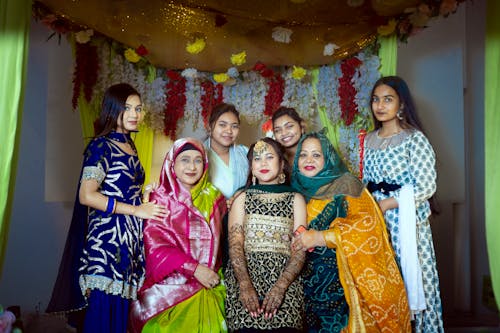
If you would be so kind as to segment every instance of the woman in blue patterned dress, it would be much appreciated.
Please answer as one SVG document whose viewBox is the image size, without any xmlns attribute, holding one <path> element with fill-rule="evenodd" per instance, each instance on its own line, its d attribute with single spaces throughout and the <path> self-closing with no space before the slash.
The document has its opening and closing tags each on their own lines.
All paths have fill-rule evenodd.
<svg viewBox="0 0 500 333">
<path fill-rule="evenodd" d="M 135 132 L 142 117 L 142 107 L 140 95 L 134 88 L 127 84 L 117 84 L 108 88 L 103 99 L 101 112 L 97 124 L 97 136 L 90 142 L 85 151 L 77 201 L 60 270 L 48 312 L 60 311 L 64 312 L 86 308 L 82 332 L 127 332 L 129 301 L 136 298 L 137 290 L 141 287 L 144 277 L 144 254 L 142 237 L 142 218 L 160 218 L 165 216 L 165 208 L 154 203 L 141 203 L 142 186 L 144 181 L 144 171 L 138 158 L 134 144 L 130 137 L 130 132 Z M 79 281 L 80 297 L 75 296 L 76 281 Z M 61 298 L 62 294 L 73 295 L 72 298 Z"/>
<path fill-rule="evenodd" d="M 385 217 L 387 226 L 406 287 L 410 308 L 414 317 L 415 332 L 443 332 L 442 310 L 438 275 L 429 219 L 431 212 L 430 202 L 436 190 L 435 152 L 424 134 L 408 87 L 404 80 L 395 76 L 379 78 L 372 91 L 372 110 L 375 122 L 375 130 L 366 136 L 364 143 L 363 179 L 377 201 Z"/>
</svg>

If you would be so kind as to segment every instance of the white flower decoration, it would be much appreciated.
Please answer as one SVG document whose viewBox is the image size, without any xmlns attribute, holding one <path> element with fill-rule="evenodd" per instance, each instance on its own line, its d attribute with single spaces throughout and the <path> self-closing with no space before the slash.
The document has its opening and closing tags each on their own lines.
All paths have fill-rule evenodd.
<svg viewBox="0 0 500 333">
<path fill-rule="evenodd" d="M 197 78 L 198 74 L 198 73 L 197 69 L 193 68 L 185 68 L 181 73 L 182 76 L 187 79 L 193 79 Z"/>
<path fill-rule="evenodd" d="M 237 78 L 239 76 L 239 72 L 237 68 L 235 67 L 231 67 L 226 71 L 228 72 L 226 72 L 229 77 L 233 78 Z"/>
<path fill-rule="evenodd" d="M 90 41 L 90 39 L 94 32 L 92 29 L 88 29 L 86 30 L 82 30 L 76 33 L 75 34 L 75 38 L 76 42 L 81 43 L 79 44 L 84 44 Z"/>
<path fill-rule="evenodd" d="M 333 43 L 329 43 L 324 46 L 323 55 L 326 56 L 332 56 L 334 54 L 335 50 L 339 48 L 340 47 Z"/>
<path fill-rule="evenodd" d="M 293 31 L 289 29 L 281 27 L 275 27 L 274 29 L 273 27 L 272 37 L 275 41 L 283 43 L 287 43 L 287 44 L 291 42 L 291 35 Z"/>
</svg>

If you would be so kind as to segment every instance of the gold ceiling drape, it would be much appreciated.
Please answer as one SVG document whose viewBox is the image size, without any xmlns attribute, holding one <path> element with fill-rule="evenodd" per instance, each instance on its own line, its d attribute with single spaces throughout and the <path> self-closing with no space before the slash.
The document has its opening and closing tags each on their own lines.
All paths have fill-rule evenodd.
<svg viewBox="0 0 500 333">
<path fill-rule="evenodd" d="M 404 12 L 406 8 L 413 7 L 422 1 L 416 0 L 255 0 L 250 1 L 230 0 L 167 0 L 42 0 L 41 2 L 52 11 L 78 25 L 92 29 L 133 48 L 143 45 L 149 50 L 148 60 L 157 67 L 176 69 L 193 67 L 201 71 L 221 72 L 232 66 L 229 56 L 243 51 L 247 54 L 246 64 L 237 69 L 248 70 L 258 61 L 270 66 L 277 65 L 297 65 L 304 66 L 328 64 L 361 50 L 375 39 L 378 26 L 386 24 L 389 19 Z M 273 31 L 277 26 L 291 30 L 290 43 L 279 42 L 272 38 Z M 201 37 L 206 43 L 205 49 L 196 55 L 186 51 L 186 44 Z M 331 42 L 338 48 L 333 55 L 324 55 L 324 46 Z"/>
</svg>

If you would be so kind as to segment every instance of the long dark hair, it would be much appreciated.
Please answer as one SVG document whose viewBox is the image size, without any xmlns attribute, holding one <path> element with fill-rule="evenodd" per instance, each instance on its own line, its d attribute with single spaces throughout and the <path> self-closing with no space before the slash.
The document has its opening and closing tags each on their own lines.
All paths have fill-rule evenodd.
<svg viewBox="0 0 500 333">
<path fill-rule="evenodd" d="M 105 93 L 102 102 L 100 115 L 95 124 L 95 132 L 97 137 L 104 136 L 117 129 L 118 123 L 118 119 L 123 118 L 123 112 L 125 108 L 126 101 L 130 95 L 137 95 L 140 99 L 141 97 L 137 90 L 127 83 L 120 83 L 110 86 Z"/>
<path fill-rule="evenodd" d="M 386 85 L 394 89 L 399 98 L 400 104 L 404 105 L 401 110 L 403 114 L 403 119 L 400 119 L 400 124 L 402 128 L 413 128 L 425 134 L 423 127 L 418 115 L 414 102 L 407 84 L 403 79 L 397 76 L 388 76 L 378 79 L 372 90 L 371 97 L 373 95 L 376 88 L 381 85 Z M 432 213 L 438 215 L 440 211 L 439 205 L 435 194 L 428 200 L 429 202 Z M 372 111 L 372 116 L 374 121 L 375 129 L 379 129 L 382 125 L 373 115 L 373 109 Z"/>
<path fill-rule="evenodd" d="M 386 85 L 394 89 L 399 99 L 401 105 L 403 105 L 402 112 L 403 119 L 400 119 L 400 124 L 402 128 L 413 128 L 419 130 L 425 134 L 422 124 L 418 116 L 414 102 L 407 84 L 403 79 L 397 76 L 387 76 L 381 78 L 377 80 L 371 92 L 372 97 L 376 88 L 382 85 Z M 374 121 L 375 129 L 379 129 L 382 125 L 381 122 L 376 119 L 373 115 L 373 109 L 372 111 L 372 116 Z"/>
<path fill-rule="evenodd" d="M 252 183 L 252 178 L 253 176 L 251 170 L 252 163 L 254 155 L 253 153 L 256 143 L 261 141 L 271 146 L 277 154 L 279 159 L 279 163 L 283 163 L 283 172 L 286 176 L 285 180 L 284 185 L 290 185 L 290 167 L 288 162 L 286 158 L 285 149 L 279 142 L 269 137 L 265 137 L 260 139 L 256 142 L 251 145 L 247 154 L 247 158 L 250 166 L 250 170 L 245 187 L 248 188 Z"/>
</svg>

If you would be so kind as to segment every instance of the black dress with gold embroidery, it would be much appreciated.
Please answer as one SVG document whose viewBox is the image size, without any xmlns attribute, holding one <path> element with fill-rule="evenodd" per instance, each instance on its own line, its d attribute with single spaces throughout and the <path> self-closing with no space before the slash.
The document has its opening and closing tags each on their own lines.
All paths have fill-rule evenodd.
<svg viewBox="0 0 500 333">
<path fill-rule="evenodd" d="M 287 192 L 275 193 L 252 188 L 246 190 L 245 207 L 246 218 L 244 224 L 244 247 L 248 271 L 254 287 L 260 299 L 264 299 L 265 295 L 273 286 L 285 268 L 291 255 L 291 245 L 294 222 L 293 208 L 294 192 Z M 228 268 L 225 275 L 227 289 L 226 320 L 230 331 L 247 328 L 262 330 L 269 330 L 281 328 L 289 328 L 302 329 L 304 303 L 302 281 L 300 277 L 290 284 L 287 290 L 282 304 L 273 319 L 265 319 L 263 314 L 256 318 L 252 318 L 239 299 L 239 285 L 229 260 Z"/>
</svg>

